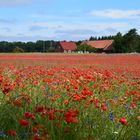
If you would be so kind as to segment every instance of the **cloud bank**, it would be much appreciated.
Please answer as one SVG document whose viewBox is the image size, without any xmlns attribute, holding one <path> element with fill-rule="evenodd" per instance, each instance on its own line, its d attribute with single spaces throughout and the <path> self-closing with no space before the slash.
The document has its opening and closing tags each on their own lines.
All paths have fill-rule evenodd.
<svg viewBox="0 0 140 140">
<path fill-rule="evenodd" d="M 138 18 L 139 17 L 140 19 L 140 10 L 127 10 L 113 9 L 108 9 L 104 10 L 94 10 L 90 12 L 90 15 L 98 17 L 103 17 L 115 19 L 131 19 Z"/>
</svg>

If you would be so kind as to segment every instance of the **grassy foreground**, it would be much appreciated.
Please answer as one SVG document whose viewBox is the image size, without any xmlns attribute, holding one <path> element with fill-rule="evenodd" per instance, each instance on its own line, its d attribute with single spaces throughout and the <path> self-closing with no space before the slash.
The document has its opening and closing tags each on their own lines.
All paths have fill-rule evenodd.
<svg viewBox="0 0 140 140">
<path fill-rule="evenodd" d="M 140 62 L 140 56 L 127 56 L 119 55 L 115 56 L 101 55 L 58 55 L 18 55 L 1 55 L 0 66 L 0 140 L 32 140 L 91 140 L 140 140 Z"/>
</svg>

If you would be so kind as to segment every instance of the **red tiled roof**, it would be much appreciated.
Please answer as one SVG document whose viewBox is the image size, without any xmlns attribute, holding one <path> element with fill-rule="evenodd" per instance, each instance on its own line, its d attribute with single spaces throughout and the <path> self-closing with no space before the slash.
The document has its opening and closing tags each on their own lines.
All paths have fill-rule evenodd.
<svg viewBox="0 0 140 140">
<path fill-rule="evenodd" d="M 86 41 L 81 44 L 86 44 L 98 49 L 109 50 L 112 48 L 113 40 L 98 40 L 94 41 Z"/>
<path fill-rule="evenodd" d="M 61 42 L 60 43 L 61 47 L 65 50 L 76 50 L 77 48 L 76 43 L 72 42 L 67 42 L 63 41 Z"/>
</svg>

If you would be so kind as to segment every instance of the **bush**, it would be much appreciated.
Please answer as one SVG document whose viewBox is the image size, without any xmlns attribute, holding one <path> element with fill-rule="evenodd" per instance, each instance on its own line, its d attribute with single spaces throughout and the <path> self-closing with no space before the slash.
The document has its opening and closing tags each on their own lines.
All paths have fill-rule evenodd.
<svg viewBox="0 0 140 140">
<path fill-rule="evenodd" d="M 23 53 L 25 51 L 21 48 L 18 47 L 14 48 L 13 53 Z"/>
<path fill-rule="evenodd" d="M 96 48 L 93 48 L 92 46 L 84 44 L 85 45 L 79 45 L 77 50 L 80 51 L 87 51 L 91 53 L 92 52 L 96 52 Z"/>
</svg>

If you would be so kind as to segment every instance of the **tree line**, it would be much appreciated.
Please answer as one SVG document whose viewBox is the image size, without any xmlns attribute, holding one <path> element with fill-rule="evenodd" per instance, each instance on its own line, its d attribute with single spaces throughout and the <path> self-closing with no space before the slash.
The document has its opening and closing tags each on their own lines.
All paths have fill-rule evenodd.
<svg viewBox="0 0 140 140">
<path fill-rule="evenodd" d="M 136 29 L 134 28 L 135 29 L 131 29 L 125 34 L 123 36 L 121 32 L 119 32 L 114 36 L 107 36 L 97 37 L 99 38 L 95 37 L 90 37 L 89 41 L 90 40 L 110 40 L 110 39 L 114 40 L 113 47 L 113 48 L 112 52 L 115 53 L 127 53 L 136 52 L 140 52 L 140 35 L 138 34 Z"/>
<path fill-rule="evenodd" d="M 35 42 L 23 42 L 17 41 L 19 42 L 13 42 L 1 41 L 0 44 L 0 52 L 4 52 L 8 53 L 13 52 L 55 52 L 55 51 L 58 47 L 58 41 L 49 40 L 45 41 L 43 40 L 39 40 Z"/>
<path fill-rule="evenodd" d="M 35 42 L 13 42 L 1 41 L 0 44 L 0 52 L 2 53 L 6 53 L 15 52 L 13 53 L 20 52 L 57 52 L 59 45 L 59 41 L 49 40 L 45 41 L 43 40 L 39 40 Z M 95 37 L 91 36 L 89 39 L 89 41 L 96 40 L 108 40 L 112 39 L 114 40 L 112 53 L 125 53 L 136 52 L 140 52 L 140 35 L 138 34 L 136 29 L 130 29 L 126 34 L 122 35 L 120 32 L 113 36 L 107 36 Z M 81 45 L 82 41 L 83 40 L 80 40 L 76 42 L 76 43 L 78 47 L 77 51 L 82 51 L 86 49 L 87 51 L 92 52 L 96 52 L 96 50 L 95 48 L 91 48 L 91 46 L 86 46 Z"/>
</svg>

